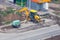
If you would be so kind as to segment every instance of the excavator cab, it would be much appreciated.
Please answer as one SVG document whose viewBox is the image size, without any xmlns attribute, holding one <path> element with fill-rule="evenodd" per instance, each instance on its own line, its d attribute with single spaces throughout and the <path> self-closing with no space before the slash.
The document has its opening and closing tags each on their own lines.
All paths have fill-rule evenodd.
<svg viewBox="0 0 60 40">
<path fill-rule="evenodd" d="M 30 10 L 30 14 L 29 15 L 31 16 L 29 16 L 31 20 L 29 21 L 35 22 L 36 21 L 34 17 L 37 13 L 37 11 L 35 10 Z"/>
<path fill-rule="evenodd" d="M 30 16 L 29 16 L 32 22 L 39 22 L 41 19 L 39 15 L 38 15 L 36 10 L 30 10 Z"/>
</svg>

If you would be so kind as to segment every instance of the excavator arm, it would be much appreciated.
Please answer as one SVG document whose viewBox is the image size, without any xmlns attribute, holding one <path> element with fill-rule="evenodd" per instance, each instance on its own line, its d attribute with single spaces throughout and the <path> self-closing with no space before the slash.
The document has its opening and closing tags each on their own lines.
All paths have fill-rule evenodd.
<svg viewBox="0 0 60 40">
<path fill-rule="evenodd" d="M 25 7 L 17 11 L 19 12 L 22 13 L 20 12 L 25 12 L 26 17 L 27 21 L 29 18 L 28 18 L 30 13 L 28 9 L 28 8 Z"/>
</svg>

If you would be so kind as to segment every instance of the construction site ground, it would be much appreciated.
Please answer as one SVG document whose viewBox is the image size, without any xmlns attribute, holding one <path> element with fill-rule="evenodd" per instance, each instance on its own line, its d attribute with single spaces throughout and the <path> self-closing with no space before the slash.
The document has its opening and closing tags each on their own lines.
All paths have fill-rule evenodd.
<svg viewBox="0 0 60 40">
<path fill-rule="evenodd" d="M 0 27 L 0 33 L 23 33 L 23 32 L 27 32 L 27 31 L 36 30 L 41 28 L 49 27 L 54 25 L 58 25 L 59 26 L 59 24 L 57 23 L 56 19 L 53 16 L 50 16 L 50 15 L 45 18 L 43 18 L 45 20 L 45 23 L 33 23 L 33 22 L 30 22 L 29 21 L 26 23 L 21 24 L 20 28 L 12 28 L 12 26 L 10 26 L 9 25 L 7 26 L 7 25 L 3 26 Z M 10 5 L 11 3 L 7 3 L 3 5 L 6 5 L 6 6 L 8 5 L 18 9 L 18 7 L 20 8 L 19 6 L 17 6 L 15 4 Z M 50 13 L 53 13 L 55 10 L 49 9 L 48 12 L 42 12 L 40 11 L 40 13 L 44 14 L 43 13 L 49 13 L 50 14 Z M 15 6 L 13 6 L 13 5 L 15 5 Z M 39 15 L 40 15 L 40 14 Z M 50 16 L 50 17 L 49 17 Z M 51 39 L 52 40 L 52 39 Z M 54 40 L 54 39 L 53 40 Z"/>
<path fill-rule="evenodd" d="M 49 17 L 47 18 L 42 18 L 46 21 L 43 25 L 43 22 L 42 24 L 38 23 L 29 22 L 21 24 L 21 27 L 16 29 L 14 28 L 11 27 L 13 26 L 1 27 L 1 31 L 0 29 L 1 32 L 6 32 L 4 33 L 9 32 L 7 33 L 13 32 L 14 33 L 19 31 L 20 33 L 20 31 L 23 32 L 36 29 L 43 27 L 48 27 L 56 24 L 56 22 L 51 19 Z M 4 2 L 6 3 L 1 3 L 1 5 L 3 5 L 17 9 L 18 9 L 22 8 L 18 6 L 17 5 L 7 2 L 8 3 Z M 49 9 L 48 12 L 41 12 L 43 11 L 38 12 L 39 16 L 41 13 L 42 15 L 46 13 L 50 13 L 55 11 L 51 9 Z M 13 7 L 13 5 L 14 5 L 14 6 Z M 28 24 L 28 25 L 27 26 L 27 24 Z M 12 30 L 13 30 L 13 31 L 12 32 Z"/>
<path fill-rule="evenodd" d="M 9 33 L 17 33 L 29 31 L 41 28 L 48 27 L 53 26 L 51 25 L 56 25 L 56 22 L 52 20 L 48 19 L 44 19 L 46 20 L 46 22 L 41 24 L 39 23 L 35 23 L 31 22 L 23 23 L 21 24 L 20 28 L 12 28 L 12 26 L 2 27 L 0 31 L 2 32 Z"/>
</svg>

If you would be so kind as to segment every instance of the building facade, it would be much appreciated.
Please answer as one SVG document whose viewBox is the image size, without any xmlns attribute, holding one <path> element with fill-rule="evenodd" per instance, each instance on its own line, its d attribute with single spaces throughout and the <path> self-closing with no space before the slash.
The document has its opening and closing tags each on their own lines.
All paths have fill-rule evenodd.
<svg viewBox="0 0 60 40">
<path fill-rule="evenodd" d="M 44 0 L 44 2 L 39 2 L 39 0 L 27 0 L 27 7 L 31 9 L 35 9 L 35 10 L 48 10 L 49 7 L 49 3 L 48 3 L 50 0 L 47 1 L 47 0 Z M 46 2 L 45 2 L 46 1 Z"/>
<path fill-rule="evenodd" d="M 48 8 L 49 4 L 48 5 L 49 0 L 47 1 L 48 0 L 41 1 L 39 0 L 9 0 L 12 1 L 15 3 L 15 1 L 16 1 L 16 4 L 22 7 L 28 7 L 29 9 L 40 10 L 44 10 L 44 9 L 48 10 L 49 6 Z"/>
</svg>

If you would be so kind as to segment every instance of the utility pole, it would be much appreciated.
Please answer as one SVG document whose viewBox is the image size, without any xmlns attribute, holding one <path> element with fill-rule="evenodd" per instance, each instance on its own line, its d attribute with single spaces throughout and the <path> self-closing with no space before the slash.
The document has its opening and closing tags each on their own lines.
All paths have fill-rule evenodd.
<svg viewBox="0 0 60 40">
<path fill-rule="evenodd" d="M 31 0 L 29 0 L 29 11 L 31 8 Z"/>
</svg>

